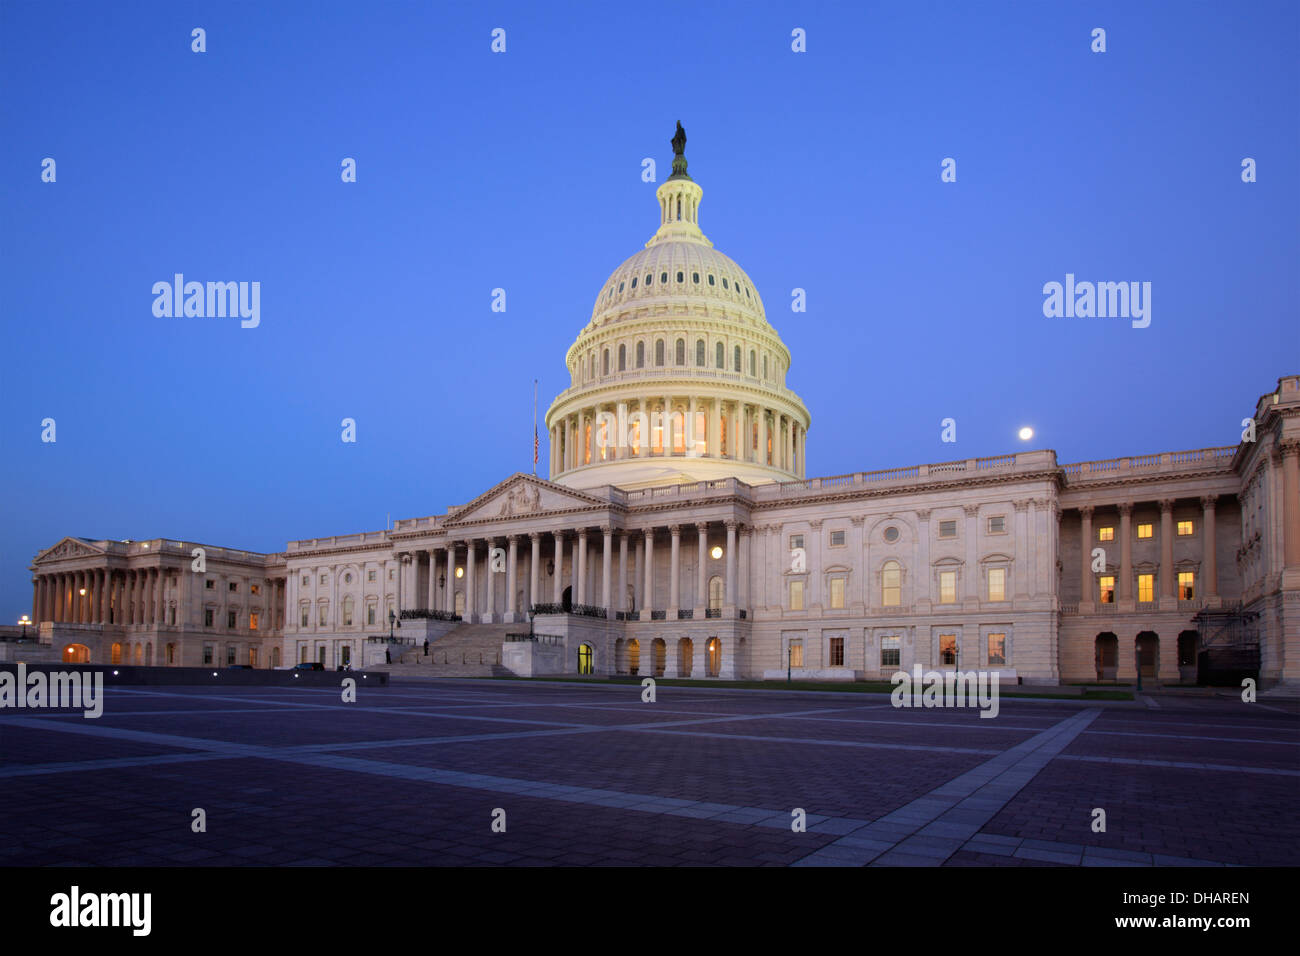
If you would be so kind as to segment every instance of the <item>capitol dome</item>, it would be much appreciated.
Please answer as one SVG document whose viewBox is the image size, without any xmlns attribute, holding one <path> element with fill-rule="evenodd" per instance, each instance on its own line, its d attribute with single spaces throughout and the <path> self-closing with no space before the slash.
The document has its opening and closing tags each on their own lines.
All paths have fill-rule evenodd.
<svg viewBox="0 0 1300 956">
<path fill-rule="evenodd" d="M 755 484 L 803 477 L 808 412 L 799 397 L 784 386 L 790 353 L 766 319 L 761 297 L 746 273 L 702 234 L 697 220 L 703 190 L 686 174 L 685 134 L 678 123 L 672 176 L 656 189 L 661 225 L 647 243 L 614 271 L 598 293 L 589 322 L 566 355 L 572 385 L 555 399 L 545 418 L 551 435 L 551 479 L 571 487 L 617 486 L 631 488 L 733 477 Z"/>
</svg>

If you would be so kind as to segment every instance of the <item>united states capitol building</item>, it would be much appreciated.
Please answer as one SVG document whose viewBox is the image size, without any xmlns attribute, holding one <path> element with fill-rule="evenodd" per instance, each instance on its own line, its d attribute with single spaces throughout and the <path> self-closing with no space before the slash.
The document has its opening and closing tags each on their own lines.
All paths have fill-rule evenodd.
<svg viewBox="0 0 1300 956">
<path fill-rule="evenodd" d="M 68 661 L 128 665 L 277 667 L 317 660 L 327 668 L 395 663 L 437 674 L 627 674 L 684 678 L 884 679 L 900 669 L 991 669 L 1025 683 L 1122 680 L 1195 681 L 1199 664 L 1257 669 L 1264 683 L 1300 682 L 1300 375 L 1284 376 L 1252 406 L 1224 410 L 1224 419 L 1253 418 L 1254 442 L 1067 464 L 1048 449 L 826 477 L 805 474 L 811 413 L 786 382 L 792 359 L 749 276 L 701 232 L 701 188 L 689 175 L 679 125 L 672 175 L 657 188 L 658 228 L 598 289 L 592 315 L 565 355 L 572 384 L 548 408 L 549 480 L 518 473 L 447 513 L 399 519 L 388 529 L 288 542 L 282 553 L 260 554 L 171 539 L 116 541 L 64 537 L 33 560 L 33 612 L 41 640 Z"/>
</svg>

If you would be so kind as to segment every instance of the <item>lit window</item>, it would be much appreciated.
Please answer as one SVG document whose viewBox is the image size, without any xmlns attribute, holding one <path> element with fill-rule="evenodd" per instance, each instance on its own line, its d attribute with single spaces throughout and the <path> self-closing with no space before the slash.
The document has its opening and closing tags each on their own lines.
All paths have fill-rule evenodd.
<svg viewBox="0 0 1300 956">
<path fill-rule="evenodd" d="M 956 520 L 940 520 L 938 528 L 938 534 L 939 538 L 955 538 L 957 535 L 957 524 Z"/>
<path fill-rule="evenodd" d="M 1110 604 L 1114 603 L 1114 596 L 1115 578 L 1112 576 L 1101 576 L 1099 579 L 1099 602 L 1103 604 Z"/>
<path fill-rule="evenodd" d="M 901 657 L 901 638 L 894 636 L 881 638 L 881 667 L 899 667 Z"/>
<path fill-rule="evenodd" d="M 901 570 L 898 563 L 892 560 L 886 562 L 882 567 L 882 606 L 898 606 L 901 602 Z"/>
<path fill-rule="evenodd" d="M 804 582 L 800 580 L 790 581 L 790 610 L 804 610 Z"/>
<path fill-rule="evenodd" d="M 940 660 L 943 665 L 955 666 L 957 663 L 957 642 L 956 635 L 940 635 Z"/>
<path fill-rule="evenodd" d="M 1189 520 L 1177 522 L 1177 536 L 1188 536 L 1193 534 L 1193 522 Z"/>
<path fill-rule="evenodd" d="M 939 603 L 955 603 L 956 599 L 956 579 L 957 575 L 955 571 L 942 571 L 939 575 L 939 590 L 940 592 Z"/>
<path fill-rule="evenodd" d="M 841 636 L 829 639 L 829 662 L 831 666 L 843 666 L 844 662 L 844 640 Z"/>
<path fill-rule="evenodd" d="M 260 586 L 257 584 L 250 584 L 250 592 L 252 595 L 256 595 L 260 594 Z"/>
<path fill-rule="evenodd" d="M 1098 540 L 1103 541 L 1110 541 L 1114 539 L 1114 527 L 1102 527 L 1098 529 Z"/>
<path fill-rule="evenodd" d="M 845 545 L 845 538 L 846 532 L 843 530 L 838 530 L 830 532 L 830 545 L 833 547 L 841 547 Z"/>
<path fill-rule="evenodd" d="M 988 576 L 988 600 L 993 601 L 1005 601 L 1005 569 L 997 568 L 989 569 Z"/>
<path fill-rule="evenodd" d="M 988 518 L 988 533 L 993 534 L 998 534 L 1005 533 L 1005 516 L 993 516 Z"/>
<path fill-rule="evenodd" d="M 789 644 L 789 663 L 791 667 L 803 667 L 803 647 L 802 640 L 791 640 Z"/>
<path fill-rule="evenodd" d="M 1137 537 L 1140 539 L 1148 539 L 1153 537 L 1153 523 L 1142 523 L 1137 526 Z"/>
<path fill-rule="evenodd" d="M 1154 599 L 1154 574 L 1138 574 L 1138 602 L 1152 602 Z"/>
<path fill-rule="evenodd" d="M 1183 600 L 1189 600 L 1194 598 L 1194 572 L 1179 572 L 1177 577 L 1178 587 L 1178 597 Z"/>
<path fill-rule="evenodd" d="M 1006 665 L 1006 635 L 1002 633 L 989 633 L 987 639 L 988 666 Z"/>
<path fill-rule="evenodd" d="M 830 580 L 830 609 L 843 609 L 845 606 L 845 579 L 842 577 L 835 577 Z"/>
<path fill-rule="evenodd" d="M 257 631 L 259 628 L 259 623 L 260 615 L 253 611 L 249 616 L 249 631 Z"/>
</svg>

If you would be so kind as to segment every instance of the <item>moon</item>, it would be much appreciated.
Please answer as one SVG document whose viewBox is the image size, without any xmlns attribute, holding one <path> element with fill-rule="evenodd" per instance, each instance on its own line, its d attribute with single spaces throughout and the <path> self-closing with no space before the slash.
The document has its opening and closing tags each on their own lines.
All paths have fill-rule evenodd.
<svg viewBox="0 0 1300 956">
<path fill-rule="evenodd" d="M 1033 437 L 1034 433 L 1033 429 L 1027 426 L 1020 428 L 1017 436 L 1023 441 L 1028 441 Z"/>
</svg>

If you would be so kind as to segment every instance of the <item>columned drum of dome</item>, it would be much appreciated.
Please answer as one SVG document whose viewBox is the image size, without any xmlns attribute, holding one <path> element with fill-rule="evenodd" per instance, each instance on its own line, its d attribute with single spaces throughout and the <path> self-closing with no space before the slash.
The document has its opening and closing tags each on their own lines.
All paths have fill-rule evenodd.
<svg viewBox="0 0 1300 956">
<path fill-rule="evenodd" d="M 644 248 L 618 266 L 599 292 L 590 320 L 566 355 L 572 385 L 556 397 L 545 417 L 551 440 L 551 480 L 576 489 L 610 485 L 629 488 L 736 477 L 752 485 L 804 477 L 808 412 L 799 396 L 785 386 L 791 354 L 766 318 L 760 295 L 746 273 L 733 260 L 716 250 L 698 226 L 702 189 L 686 172 L 685 134 L 678 123 L 672 175 L 656 190 L 661 224 Z"/>
</svg>

